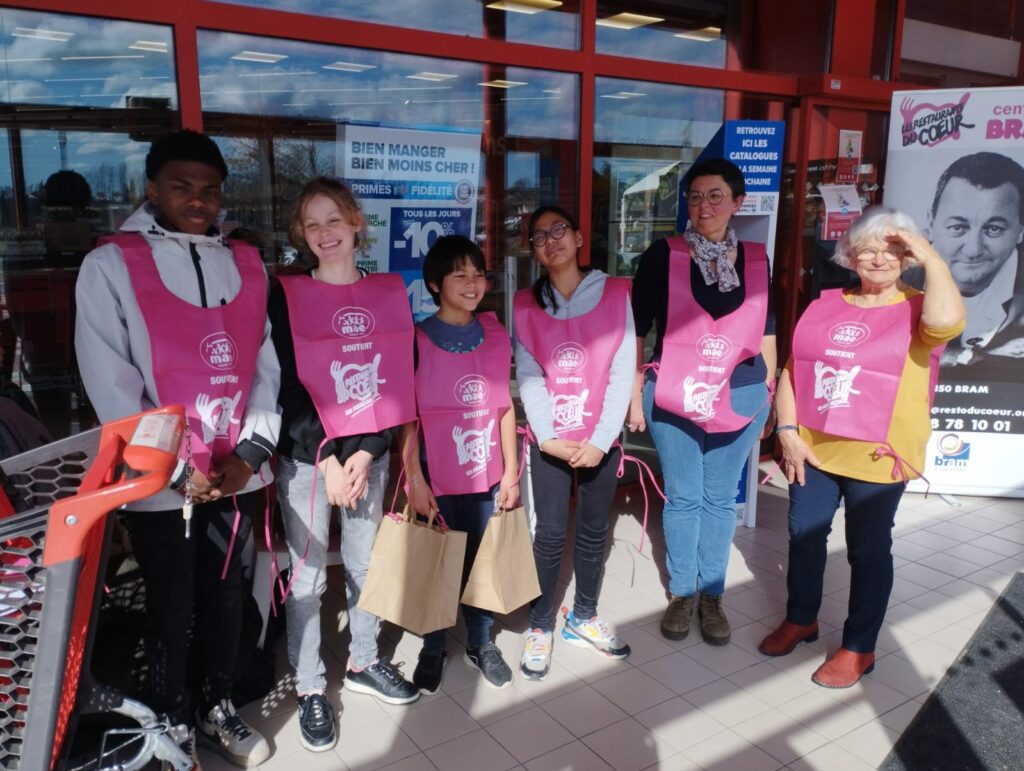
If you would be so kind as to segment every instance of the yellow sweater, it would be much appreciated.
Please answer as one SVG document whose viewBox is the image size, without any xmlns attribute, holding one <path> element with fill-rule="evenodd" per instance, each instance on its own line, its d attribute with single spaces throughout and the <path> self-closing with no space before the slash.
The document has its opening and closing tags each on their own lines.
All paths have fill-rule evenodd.
<svg viewBox="0 0 1024 771">
<path fill-rule="evenodd" d="M 948 329 L 928 327 L 921 321 L 911 339 L 909 351 L 901 377 L 888 436 L 888 443 L 904 460 L 918 470 L 923 468 L 926 447 L 931 431 L 928 396 L 929 374 L 929 361 L 931 349 L 955 338 L 963 331 L 964 322 Z M 799 432 L 821 462 L 824 471 L 864 481 L 883 483 L 893 483 L 894 458 L 889 457 L 876 459 L 872 456 L 879 443 L 861 441 L 840 437 L 800 426 Z M 907 301 L 921 292 L 908 287 L 893 298 L 891 304 Z M 792 358 L 786 365 L 792 380 Z M 914 473 L 907 468 L 907 473 L 913 478 Z M 849 296 L 843 296 L 850 303 Z"/>
</svg>

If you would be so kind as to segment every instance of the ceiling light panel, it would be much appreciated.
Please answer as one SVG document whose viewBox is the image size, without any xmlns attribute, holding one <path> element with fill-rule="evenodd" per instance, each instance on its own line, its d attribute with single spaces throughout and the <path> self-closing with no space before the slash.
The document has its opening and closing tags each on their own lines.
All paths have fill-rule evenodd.
<svg viewBox="0 0 1024 771">
<path fill-rule="evenodd" d="M 277 63 L 287 58 L 287 56 L 269 53 L 245 50 L 231 57 L 234 60 L 261 63 Z"/>
<path fill-rule="evenodd" d="M 554 0 L 498 0 L 487 5 L 488 8 L 496 10 L 532 15 L 540 12 L 554 9 L 563 5 L 562 1 Z"/>
<path fill-rule="evenodd" d="M 630 30 L 649 25 L 663 22 L 664 18 L 624 12 L 595 21 L 597 25 L 607 27 L 626 30 Z"/>
<path fill-rule="evenodd" d="M 63 43 L 68 41 L 75 33 L 39 28 L 30 28 L 18 27 L 10 34 L 14 37 L 18 37 L 36 39 Z"/>
</svg>

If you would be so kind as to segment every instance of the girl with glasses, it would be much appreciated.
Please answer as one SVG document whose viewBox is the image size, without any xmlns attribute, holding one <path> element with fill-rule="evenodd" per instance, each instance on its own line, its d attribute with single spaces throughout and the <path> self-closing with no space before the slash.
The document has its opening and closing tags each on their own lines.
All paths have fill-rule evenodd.
<svg viewBox="0 0 1024 771">
<path fill-rule="evenodd" d="M 536 519 L 534 554 L 542 595 L 533 602 L 519 671 L 526 679 L 543 680 L 549 673 L 555 620 L 554 594 L 566 538 L 569 505 L 574 475 L 577 483 L 574 556 L 575 596 L 571 612 L 564 608 L 565 623 L 560 636 L 565 643 L 585 647 L 610 658 L 624 659 L 631 651 L 596 614 L 603 568 L 609 509 L 616 490 L 618 461 L 622 451 L 615 444 L 628 408 L 633 377 L 634 328 L 627 280 L 610 278 L 601 271 L 580 269 L 577 258 L 584 239 L 570 215 L 558 206 L 544 206 L 533 212 L 529 224 L 533 256 L 547 272 L 529 289 L 517 292 L 514 304 L 516 376 L 529 427 L 532 495 Z"/>
</svg>

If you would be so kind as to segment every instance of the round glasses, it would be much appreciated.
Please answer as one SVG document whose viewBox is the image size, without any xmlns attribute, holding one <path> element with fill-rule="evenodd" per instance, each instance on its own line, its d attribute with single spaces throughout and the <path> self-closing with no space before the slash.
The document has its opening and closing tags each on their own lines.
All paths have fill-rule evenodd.
<svg viewBox="0 0 1024 771">
<path fill-rule="evenodd" d="M 556 240 L 561 240 L 566 234 L 568 227 L 565 223 L 560 222 L 553 225 L 548 231 L 540 230 L 534 231 L 533 235 L 530 240 L 534 247 L 541 247 L 545 246 L 549 239 Z"/>
<path fill-rule="evenodd" d="M 687 194 L 686 199 L 689 206 L 694 207 L 699 206 L 705 199 L 711 206 L 716 206 L 722 203 L 726 197 L 726 193 L 716 188 L 705 193 L 697 191 L 692 191 Z"/>
<path fill-rule="evenodd" d="M 892 262 L 899 261 L 902 255 L 893 251 L 894 247 L 891 246 L 878 249 L 858 249 L 856 255 L 857 262 L 867 262 L 874 261 L 877 256 L 881 256 L 885 261 Z"/>
</svg>

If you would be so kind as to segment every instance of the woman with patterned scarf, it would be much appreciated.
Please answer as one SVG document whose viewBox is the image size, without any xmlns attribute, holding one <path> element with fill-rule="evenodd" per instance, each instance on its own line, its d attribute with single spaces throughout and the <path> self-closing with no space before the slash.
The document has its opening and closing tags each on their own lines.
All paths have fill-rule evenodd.
<svg viewBox="0 0 1024 771">
<path fill-rule="evenodd" d="M 628 419 L 629 430 L 644 431 L 649 425 L 661 462 L 667 498 L 663 516 L 671 598 L 660 625 L 663 636 L 677 641 L 687 637 L 696 599 L 702 638 L 711 645 L 725 645 L 732 634 L 722 604 L 728 559 L 736 521 L 735 496 L 742 468 L 769 415 L 776 368 L 775 321 L 771 303 L 769 266 L 764 245 L 738 241 L 730 222 L 741 206 L 746 192 L 741 170 L 724 159 L 710 159 L 694 164 L 684 179 L 689 222 L 683 235 L 657 241 L 641 256 L 634 282 L 632 305 L 636 323 L 638 375 Z M 644 365 L 644 338 L 653 324 L 657 331 L 652 359 Z"/>
</svg>

